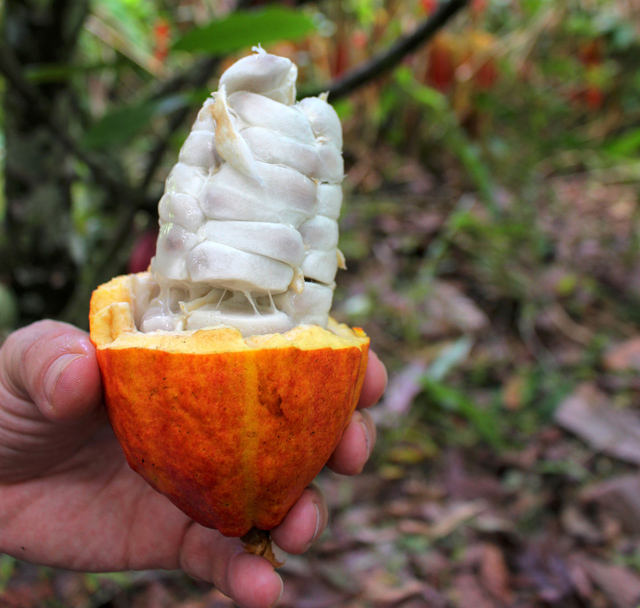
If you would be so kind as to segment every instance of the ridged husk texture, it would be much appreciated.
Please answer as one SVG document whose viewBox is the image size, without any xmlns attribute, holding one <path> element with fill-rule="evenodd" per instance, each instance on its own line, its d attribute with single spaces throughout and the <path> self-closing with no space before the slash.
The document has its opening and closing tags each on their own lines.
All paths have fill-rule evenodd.
<svg viewBox="0 0 640 608">
<path fill-rule="evenodd" d="M 286 333 L 243 338 L 238 330 L 225 327 L 187 332 L 140 333 L 135 327 L 133 312 L 133 274 L 116 278 L 94 291 L 90 311 L 91 338 L 97 349 L 108 415 L 131 468 L 194 520 L 227 536 L 241 537 L 253 527 L 267 531 L 279 524 L 309 483 L 316 477 L 335 448 L 357 404 L 366 369 L 369 341 L 362 330 L 332 323 L 327 331 L 317 326 L 300 326 Z"/>
</svg>

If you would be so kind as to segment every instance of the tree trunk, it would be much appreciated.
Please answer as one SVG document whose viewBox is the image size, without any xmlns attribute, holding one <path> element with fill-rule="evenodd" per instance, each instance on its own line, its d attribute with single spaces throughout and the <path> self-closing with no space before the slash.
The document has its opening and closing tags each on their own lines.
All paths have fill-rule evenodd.
<svg viewBox="0 0 640 608">
<path fill-rule="evenodd" d="M 0 279 L 7 278 L 18 297 L 21 325 L 41 318 L 53 318 L 63 309 L 74 289 L 78 274 L 71 250 L 71 186 L 73 175 L 70 157 L 50 130 L 36 118 L 38 114 L 18 92 L 7 86 L 4 98 L 5 164 L 5 190 L 7 206 L 3 229 L 6 250 L 1 253 Z M 69 64 L 83 22 L 88 10 L 88 0 L 6 0 L 2 37 L 23 68 L 30 65 L 46 63 Z M 72 119 L 71 104 L 72 90 L 68 81 L 37 84 L 37 90 L 61 126 L 68 126 Z"/>
</svg>

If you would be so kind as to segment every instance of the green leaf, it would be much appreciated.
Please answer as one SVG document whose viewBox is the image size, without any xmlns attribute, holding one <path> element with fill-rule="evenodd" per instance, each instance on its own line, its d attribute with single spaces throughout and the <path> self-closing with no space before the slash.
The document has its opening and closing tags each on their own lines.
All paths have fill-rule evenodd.
<svg viewBox="0 0 640 608">
<path fill-rule="evenodd" d="M 454 388 L 433 380 L 426 375 L 421 378 L 421 384 L 424 391 L 438 405 L 446 410 L 454 412 L 466 418 L 474 427 L 480 436 L 495 449 L 500 451 L 504 446 L 504 441 L 499 431 L 498 419 L 492 411 L 481 408 L 470 398 L 460 391 Z"/>
<path fill-rule="evenodd" d="M 81 141 L 88 148 L 100 148 L 111 147 L 125 144 L 132 140 L 155 116 L 167 114 L 187 104 L 189 100 L 188 96 L 182 95 L 177 95 L 157 100 L 145 100 L 138 103 L 120 107 L 105 115 L 88 130 Z"/>
<path fill-rule="evenodd" d="M 410 69 L 406 66 L 402 66 L 396 70 L 395 75 L 397 82 L 406 90 L 421 104 L 430 108 L 440 114 L 449 111 L 449 104 L 447 98 L 441 93 L 435 89 L 419 84 L 415 79 Z"/>
<path fill-rule="evenodd" d="M 473 344 L 472 340 L 468 336 L 464 336 L 445 348 L 428 368 L 421 378 L 421 385 L 424 391 L 428 395 L 441 407 L 446 410 L 455 412 L 464 417 L 474 426 L 479 435 L 493 447 L 499 450 L 503 445 L 503 440 L 499 432 L 499 424 L 493 412 L 480 408 L 468 397 L 462 392 L 443 383 L 449 373 L 468 358 Z"/>
<path fill-rule="evenodd" d="M 439 382 L 443 380 L 449 372 L 467 359 L 470 353 L 473 343 L 471 339 L 467 336 L 463 336 L 454 343 L 449 345 L 442 350 L 430 366 L 426 373 L 427 377 L 433 381 Z"/>
<path fill-rule="evenodd" d="M 83 144 L 89 148 L 98 148 L 114 146 L 128 142 L 135 137 L 142 128 L 148 124 L 157 111 L 157 102 L 146 101 L 138 104 L 118 108 L 103 117 L 86 132 L 83 138 Z"/>
<path fill-rule="evenodd" d="M 624 157 L 635 158 L 640 148 L 640 129 L 634 129 L 617 138 L 605 146 L 605 150 L 610 154 L 617 157 Z"/>
<path fill-rule="evenodd" d="M 205 52 L 215 54 L 227 54 L 253 45 L 270 43 L 281 40 L 296 40 L 302 38 L 315 29 L 314 20 L 304 12 L 276 6 L 256 11 L 237 11 L 220 20 L 212 22 L 201 28 L 193 29 L 174 43 L 173 49 L 191 52 Z"/>
<path fill-rule="evenodd" d="M 3 593 L 6 589 L 13 576 L 16 566 L 17 560 L 11 556 L 2 554 L 4 555 L 0 555 L 0 593 Z"/>
</svg>

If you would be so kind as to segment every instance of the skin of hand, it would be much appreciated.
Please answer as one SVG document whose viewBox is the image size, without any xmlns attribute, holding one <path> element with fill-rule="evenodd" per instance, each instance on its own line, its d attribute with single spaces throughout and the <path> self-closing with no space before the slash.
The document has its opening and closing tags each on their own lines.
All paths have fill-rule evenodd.
<svg viewBox="0 0 640 608">
<path fill-rule="evenodd" d="M 282 594 L 282 580 L 265 559 L 245 552 L 238 539 L 227 538 L 194 522 L 131 470 L 109 425 L 103 407 L 100 375 L 94 348 L 86 334 L 73 326 L 53 321 L 41 321 L 10 334 L 0 350 L 0 551 L 32 563 L 82 571 L 111 571 L 153 569 L 181 569 L 192 576 L 212 583 L 243 608 L 261 608 L 273 605 Z M 349 475 L 360 473 L 375 443 L 376 431 L 371 417 L 364 409 L 380 399 L 386 384 L 386 370 L 375 354 L 371 354 L 360 403 L 328 465 L 338 473 Z M 328 525 L 328 508 L 322 495 L 314 485 L 306 490 L 279 526 L 271 531 L 274 542 L 286 552 L 297 554 L 304 552 Z"/>
</svg>

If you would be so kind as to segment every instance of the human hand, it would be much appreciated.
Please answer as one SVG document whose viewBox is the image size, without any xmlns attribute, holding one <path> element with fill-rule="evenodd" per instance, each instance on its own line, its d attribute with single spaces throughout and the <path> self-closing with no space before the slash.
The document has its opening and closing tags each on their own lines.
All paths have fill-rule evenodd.
<svg viewBox="0 0 640 608">
<path fill-rule="evenodd" d="M 94 348 L 86 334 L 69 325 L 45 320 L 22 329 L 9 336 L 0 350 L 0 551 L 33 563 L 83 571 L 107 571 L 152 569 L 181 569 L 193 576 L 212 583 L 242 607 L 253 608 L 271 606 L 282 593 L 282 581 L 265 559 L 245 552 L 239 540 L 227 538 L 192 521 L 130 469 L 109 425 L 102 404 L 100 375 Z M 375 427 L 369 414 L 362 410 L 379 400 L 386 383 L 386 372 L 377 357 L 372 353 L 359 405 L 328 465 L 339 474 L 355 474 L 361 471 L 375 442 Z M 278 527 L 270 532 L 275 543 L 288 553 L 303 553 L 327 526 L 328 505 L 317 488 L 308 488 Z"/>
</svg>

